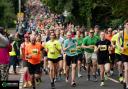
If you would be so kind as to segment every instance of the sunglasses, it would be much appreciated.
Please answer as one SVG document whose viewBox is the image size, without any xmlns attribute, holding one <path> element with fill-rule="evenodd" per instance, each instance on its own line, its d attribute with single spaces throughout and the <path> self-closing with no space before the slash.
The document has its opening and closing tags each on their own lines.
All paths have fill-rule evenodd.
<svg viewBox="0 0 128 89">
<path fill-rule="evenodd" d="M 91 32 L 89 33 L 93 33 L 95 32 Z"/>
</svg>

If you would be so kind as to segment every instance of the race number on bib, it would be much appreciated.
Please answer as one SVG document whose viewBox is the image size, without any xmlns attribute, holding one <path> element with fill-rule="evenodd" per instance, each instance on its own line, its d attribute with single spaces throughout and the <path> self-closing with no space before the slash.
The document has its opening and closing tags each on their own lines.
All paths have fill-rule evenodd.
<svg viewBox="0 0 128 89">
<path fill-rule="evenodd" d="M 126 43 L 126 47 L 128 48 L 128 40 Z"/>
<path fill-rule="evenodd" d="M 51 49 L 50 54 L 55 54 L 55 52 L 56 51 L 52 50 Z"/>
<path fill-rule="evenodd" d="M 76 53 L 76 49 L 71 49 L 70 52 L 72 54 Z"/>
<path fill-rule="evenodd" d="M 81 50 L 81 47 L 77 47 L 77 50 Z"/>
<path fill-rule="evenodd" d="M 38 49 L 34 49 L 32 50 L 33 54 L 38 54 Z"/>
<path fill-rule="evenodd" d="M 105 45 L 101 45 L 100 47 L 100 51 L 106 51 L 107 50 L 107 46 Z"/>
</svg>

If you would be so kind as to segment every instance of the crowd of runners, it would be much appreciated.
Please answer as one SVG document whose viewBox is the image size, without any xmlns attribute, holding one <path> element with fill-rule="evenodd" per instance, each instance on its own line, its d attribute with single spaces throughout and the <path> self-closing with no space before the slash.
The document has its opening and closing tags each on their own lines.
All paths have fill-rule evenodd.
<svg viewBox="0 0 128 89">
<path fill-rule="evenodd" d="M 35 76 L 35 80 L 37 84 L 41 83 L 43 77 L 42 73 L 43 73 L 50 76 L 49 77 L 51 82 L 51 87 L 55 89 L 55 82 L 58 81 L 65 81 L 66 83 L 70 83 L 73 88 L 77 85 L 76 77 L 81 78 L 79 77 L 83 77 L 81 72 L 83 68 L 86 72 L 87 78 L 88 81 L 92 81 L 97 82 L 97 79 L 99 75 L 100 77 L 101 82 L 100 82 L 99 86 L 103 86 L 105 85 L 105 81 L 109 77 L 114 75 L 116 69 L 118 71 L 118 75 L 119 81 L 123 84 L 125 89 L 128 89 L 128 20 L 125 20 L 124 24 L 123 26 L 113 30 L 114 29 L 110 27 L 105 30 L 106 31 L 100 30 L 100 26 L 96 25 L 94 28 L 86 29 L 82 27 L 73 25 L 74 24 L 70 23 L 65 24 L 63 16 L 54 14 L 53 15 L 45 5 L 41 4 L 40 0 L 36 0 L 32 2 L 29 0 L 25 18 L 22 28 L 24 29 L 22 35 L 17 32 L 22 32 L 17 30 L 18 31 L 14 34 L 10 34 L 9 38 L 12 48 L 11 52 L 9 52 L 10 56 L 10 66 L 13 65 L 15 75 L 17 73 L 16 68 L 16 64 L 20 65 L 22 63 L 23 66 L 25 70 L 24 75 L 24 83 L 23 87 L 31 87 L 32 85 L 32 77 Z M 71 79 L 71 82 L 69 82 L 69 79 Z M 18 62 L 20 61 L 21 63 Z"/>
</svg>

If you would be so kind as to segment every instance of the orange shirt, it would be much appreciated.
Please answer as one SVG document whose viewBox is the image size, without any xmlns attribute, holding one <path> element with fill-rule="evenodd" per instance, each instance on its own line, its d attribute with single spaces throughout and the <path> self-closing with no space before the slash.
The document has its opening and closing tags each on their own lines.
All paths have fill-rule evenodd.
<svg viewBox="0 0 128 89">
<path fill-rule="evenodd" d="M 27 55 L 31 55 L 32 58 L 28 59 L 28 62 L 32 64 L 39 64 L 41 61 L 41 47 L 39 43 L 34 44 L 36 45 L 29 44 L 31 45 L 28 45 L 25 51 L 26 56 Z"/>
<path fill-rule="evenodd" d="M 112 35 L 106 34 L 105 37 L 107 40 L 111 41 L 112 37 Z"/>
<path fill-rule="evenodd" d="M 112 35 L 106 34 L 105 37 L 107 40 L 111 41 L 112 37 L 114 36 Z M 112 47 L 111 53 L 115 53 L 115 49 L 113 48 Z"/>
<path fill-rule="evenodd" d="M 28 45 L 30 45 L 30 41 L 29 43 L 25 42 L 24 41 L 21 45 L 22 58 L 24 60 L 26 60 L 25 53 L 25 51 Z"/>
</svg>

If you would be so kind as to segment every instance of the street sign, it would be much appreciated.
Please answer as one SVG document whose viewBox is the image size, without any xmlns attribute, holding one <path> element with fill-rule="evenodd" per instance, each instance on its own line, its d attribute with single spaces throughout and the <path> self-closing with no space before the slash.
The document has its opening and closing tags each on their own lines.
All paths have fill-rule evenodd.
<svg viewBox="0 0 128 89">
<path fill-rule="evenodd" d="M 0 81 L 0 89 L 19 89 L 19 81 Z"/>
<path fill-rule="evenodd" d="M 24 17 L 24 13 L 20 12 L 21 13 L 17 13 L 17 17 L 18 21 L 23 21 Z"/>
</svg>

